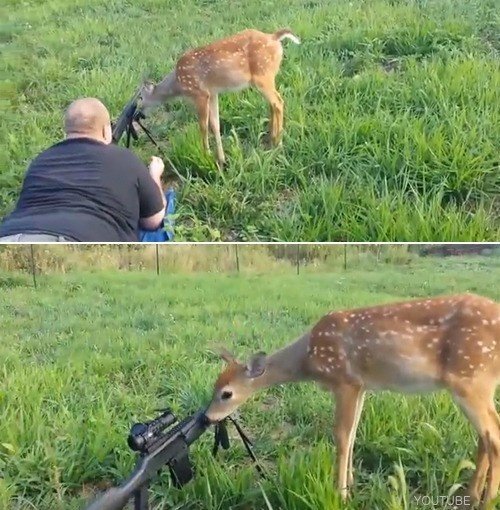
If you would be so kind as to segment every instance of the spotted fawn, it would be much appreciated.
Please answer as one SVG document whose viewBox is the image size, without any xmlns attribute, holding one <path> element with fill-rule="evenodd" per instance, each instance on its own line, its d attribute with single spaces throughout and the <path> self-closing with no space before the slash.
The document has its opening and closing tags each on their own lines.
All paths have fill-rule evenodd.
<svg viewBox="0 0 500 510">
<path fill-rule="evenodd" d="M 212 400 L 206 414 L 213 423 L 225 418 L 257 391 L 278 384 L 301 381 L 314 381 L 335 394 L 336 404 L 334 435 L 336 441 L 337 487 L 342 499 L 346 499 L 353 482 L 353 447 L 366 391 L 389 390 L 405 393 L 428 392 L 447 389 L 479 435 L 476 468 L 466 492 L 473 505 L 481 504 L 480 509 L 489 509 L 498 491 L 500 480 L 500 419 L 494 404 L 494 395 L 500 379 L 500 304 L 484 297 L 472 294 L 460 294 L 347 310 L 330 312 L 295 342 L 268 356 L 262 352 L 255 354 L 248 363 L 240 363 L 228 350 L 219 352 L 228 365 L 216 381 Z"/>
<path fill-rule="evenodd" d="M 150 82 L 143 82 L 140 93 L 142 110 L 146 112 L 152 108 L 176 97 L 183 97 L 192 101 L 196 108 L 204 150 L 209 151 L 208 129 L 210 128 L 216 140 L 217 161 L 220 168 L 226 161 L 220 134 L 219 108 L 218 95 L 223 92 L 237 91 L 253 86 L 261 92 L 270 105 L 270 134 L 272 145 L 279 145 L 283 128 L 284 101 L 276 89 L 275 79 L 280 67 L 283 55 L 282 40 L 289 39 L 299 45 L 301 40 L 288 29 L 283 29 L 271 34 L 252 29 L 248 29 L 205 46 L 190 50 L 182 55 L 178 61 L 174 70 L 156 85 Z"/>
</svg>

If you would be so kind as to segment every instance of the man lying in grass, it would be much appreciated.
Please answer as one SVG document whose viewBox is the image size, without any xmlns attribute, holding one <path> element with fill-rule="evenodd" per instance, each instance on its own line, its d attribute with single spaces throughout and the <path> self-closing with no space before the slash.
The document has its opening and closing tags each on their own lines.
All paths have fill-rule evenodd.
<svg viewBox="0 0 500 510">
<path fill-rule="evenodd" d="M 89 242 L 138 241 L 138 229 L 155 230 L 161 225 L 164 218 L 166 204 L 161 185 L 161 178 L 164 168 L 163 160 L 153 157 L 148 168 L 128 149 L 111 144 L 112 134 L 109 111 L 98 99 L 84 98 L 73 102 L 66 111 L 65 120 L 66 138 L 46 150 L 34 159 L 28 169 L 16 208 L 0 225 L 0 242 Z"/>
</svg>

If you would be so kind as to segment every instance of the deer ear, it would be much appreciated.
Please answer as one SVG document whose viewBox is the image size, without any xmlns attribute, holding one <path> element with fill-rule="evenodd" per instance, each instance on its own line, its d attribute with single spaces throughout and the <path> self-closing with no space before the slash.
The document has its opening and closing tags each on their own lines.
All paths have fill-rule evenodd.
<svg viewBox="0 0 500 510">
<path fill-rule="evenodd" d="M 236 357 L 229 351 L 224 347 L 222 346 L 217 346 L 210 350 L 218 355 L 221 358 L 228 363 L 232 363 L 236 362 Z"/>
<path fill-rule="evenodd" d="M 247 376 L 251 378 L 255 378 L 260 376 L 264 373 L 266 366 L 266 358 L 267 360 L 266 353 L 261 351 L 254 355 L 250 360 L 246 367 L 246 372 Z"/>
</svg>

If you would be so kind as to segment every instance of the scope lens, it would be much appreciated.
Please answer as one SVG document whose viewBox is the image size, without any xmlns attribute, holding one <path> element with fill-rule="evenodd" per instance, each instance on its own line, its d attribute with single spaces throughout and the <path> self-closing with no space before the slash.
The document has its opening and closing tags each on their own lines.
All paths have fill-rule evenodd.
<svg viewBox="0 0 500 510">
<path fill-rule="evenodd" d="M 127 441 L 128 445 L 132 450 L 136 451 L 140 451 L 142 448 L 145 442 L 143 437 L 141 436 L 137 436 L 129 435 Z"/>
<path fill-rule="evenodd" d="M 142 423 L 137 423 L 132 426 L 130 433 L 127 440 L 128 445 L 132 450 L 137 451 L 141 450 L 144 446 L 146 442 L 146 438 L 144 436 L 148 431 L 148 427 Z"/>
</svg>

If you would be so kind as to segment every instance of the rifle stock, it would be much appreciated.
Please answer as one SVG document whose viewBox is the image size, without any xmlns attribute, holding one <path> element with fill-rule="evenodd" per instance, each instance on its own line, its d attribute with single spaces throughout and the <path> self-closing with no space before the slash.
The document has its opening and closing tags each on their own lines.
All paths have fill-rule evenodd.
<svg viewBox="0 0 500 510">
<path fill-rule="evenodd" d="M 129 491 L 126 486 L 120 487 L 114 487 L 109 489 L 96 501 L 89 506 L 86 510 L 119 510 L 123 509 L 126 505 L 130 497 L 130 494 L 134 491 Z"/>
</svg>

